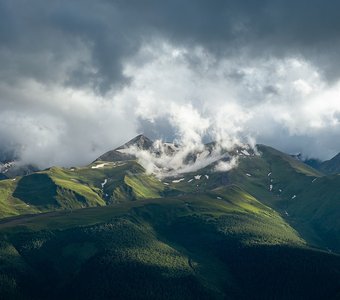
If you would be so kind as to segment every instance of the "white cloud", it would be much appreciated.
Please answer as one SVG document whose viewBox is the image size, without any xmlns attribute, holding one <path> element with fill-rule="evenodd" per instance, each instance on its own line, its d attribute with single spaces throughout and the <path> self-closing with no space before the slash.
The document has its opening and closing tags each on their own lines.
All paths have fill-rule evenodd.
<svg viewBox="0 0 340 300">
<path fill-rule="evenodd" d="M 133 112 L 129 115 L 127 111 L 122 112 L 119 108 L 119 103 L 110 100 L 110 96 L 104 98 L 95 94 L 89 90 L 79 90 L 72 88 L 66 88 L 57 84 L 46 86 L 33 81 L 28 81 L 14 87 L 4 84 L 0 85 L 0 94 L 7 99 L 3 102 L 0 114 L 1 121 L 0 134 L 3 139 L 3 143 L 9 142 L 14 143 L 19 156 L 24 162 L 36 164 L 41 167 L 47 167 L 51 165 L 61 165 L 68 166 L 74 164 L 84 164 L 90 162 L 105 151 L 119 145 L 136 134 L 136 125 L 133 121 Z M 15 101 L 20 101 L 20 106 L 14 104 Z"/>
<path fill-rule="evenodd" d="M 167 177 L 178 176 L 178 175 L 190 172 L 194 172 L 200 169 L 208 166 L 224 158 L 228 158 L 230 161 L 220 161 L 216 167 L 215 171 L 228 171 L 237 165 L 237 158 L 228 156 L 223 148 L 218 144 L 209 149 L 205 148 L 202 144 L 183 144 L 177 145 L 165 143 L 160 140 L 154 141 L 153 149 L 146 150 L 140 149 L 134 146 L 119 151 L 137 156 L 138 161 L 145 169 L 147 173 L 153 174 L 160 178 Z M 169 151 L 169 146 L 173 149 Z"/>
<path fill-rule="evenodd" d="M 161 48 L 151 44 L 142 49 L 137 58 L 126 65 L 125 74 L 133 79 L 130 88 L 124 91 L 125 95 L 135 99 L 137 117 L 153 120 L 155 127 L 159 119 L 168 119 L 180 137 L 197 135 L 206 136 L 230 146 L 246 142 L 250 137 L 260 142 L 266 142 L 285 151 L 294 151 L 298 148 L 308 155 L 314 155 L 324 158 L 340 150 L 340 141 L 311 146 L 311 139 L 320 140 L 320 131 L 334 133 L 334 127 L 340 129 L 337 115 L 340 109 L 338 98 L 340 89 L 338 83 L 331 85 L 324 81 L 317 68 L 301 58 L 265 59 L 244 57 L 217 60 L 199 48 L 185 49 L 173 47 L 169 44 L 163 43 Z M 138 64 L 138 57 L 149 57 L 150 61 Z M 198 126 L 204 124 L 204 130 L 196 128 L 191 133 L 192 125 Z M 198 116 L 207 123 L 195 120 Z M 152 51 L 152 56 L 144 54 Z M 296 136 L 300 142 L 298 146 Z"/>
<path fill-rule="evenodd" d="M 160 165 L 171 164 L 173 169 L 178 169 L 185 156 L 193 150 L 201 150 L 205 140 L 216 140 L 222 148 L 231 149 L 236 145 L 255 141 L 269 144 L 288 152 L 302 152 L 307 155 L 328 158 L 340 151 L 339 97 L 340 93 L 340 81 L 329 85 L 323 78 L 316 67 L 301 58 L 262 59 L 243 56 L 216 59 L 201 48 L 176 47 L 162 39 L 147 44 L 133 57 L 123 62 L 124 75 L 131 79 L 131 83 L 119 89 L 112 90 L 101 96 L 89 87 L 66 87 L 62 79 L 68 75 L 70 63 L 59 69 L 54 81 L 45 83 L 28 78 L 21 78 L 14 82 L 1 82 L 0 87 L 1 121 L 0 134 L 3 143 L 14 145 L 24 161 L 37 163 L 44 168 L 52 164 L 65 165 L 88 163 L 104 152 L 121 144 L 138 133 L 138 119 L 151 121 L 156 128 L 161 120 L 167 120 L 175 133 L 174 137 L 184 150 L 174 158 L 167 157 Z M 139 159 L 147 161 L 147 153 Z M 84 50 L 83 60 L 88 59 Z"/>
<path fill-rule="evenodd" d="M 238 159 L 237 157 L 233 157 L 228 161 L 219 161 L 215 167 L 215 171 L 218 172 L 227 172 L 236 167 L 238 163 Z"/>
</svg>

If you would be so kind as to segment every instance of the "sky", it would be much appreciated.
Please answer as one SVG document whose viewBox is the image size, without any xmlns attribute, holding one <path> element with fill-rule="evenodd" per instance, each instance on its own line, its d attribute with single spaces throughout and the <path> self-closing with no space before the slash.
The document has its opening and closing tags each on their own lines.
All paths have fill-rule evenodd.
<svg viewBox="0 0 340 300">
<path fill-rule="evenodd" d="M 293 154 L 300 152 L 306 157 L 314 157 L 325 160 L 340 152 L 340 15 L 339 1 L 295 0 L 243 0 L 206 1 L 202 0 L 171 1 L 111 0 L 60 0 L 56 1 L 32 0 L 0 0 L 0 157 L 13 153 L 23 163 L 33 163 L 41 167 L 56 165 L 66 166 L 87 164 L 103 153 L 120 145 L 141 132 L 153 139 L 174 140 L 185 145 L 214 140 L 230 145 L 242 142 L 263 143 Z"/>
</svg>

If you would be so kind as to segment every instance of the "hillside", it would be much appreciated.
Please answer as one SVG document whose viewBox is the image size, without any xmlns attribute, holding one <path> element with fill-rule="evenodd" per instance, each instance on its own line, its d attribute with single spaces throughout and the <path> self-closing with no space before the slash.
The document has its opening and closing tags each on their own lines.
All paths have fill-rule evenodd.
<svg viewBox="0 0 340 300">
<path fill-rule="evenodd" d="M 76 299 L 101 299 L 105 298 L 132 299 L 160 298 L 175 299 L 198 299 L 246 298 L 262 299 L 270 295 L 281 299 L 303 295 L 306 299 L 335 298 L 338 291 L 340 256 L 309 248 L 294 229 L 290 226 L 275 212 L 239 188 L 231 187 L 207 194 L 180 196 L 182 197 L 127 202 L 108 207 L 102 207 L 77 210 L 71 213 L 63 212 L 11 219 L 0 225 L 2 261 L 1 265 L 2 295 L 20 296 L 33 295 L 35 299 L 53 298 Z"/>
<path fill-rule="evenodd" d="M 226 155 L 197 170 L 160 178 L 147 173 L 136 158 L 117 151 L 133 145 L 153 152 L 152 141 L 140 135 L 126 144 L 106 154 L 87 166 L 68 168 L 55 167 L 28 175 L 0 181 L 0 207 L 1 211 L 0 230 L 0 297 L 7 299 L 245 299 L 336 299 L 340 296 L 340 237 L 339 175 L 327 176 L 285 153 L 264 145 L 258 145 L 257 150 L 235 149 L 230 155 L 237 155 L 238 165 L 229 171 L 216 172 L 218 161 L 229 161 Z M 190 154 L 186 161 L 193 164 L 203 152 Z M 214 145 L 206 145 L 208 160 Z M 169 144 L 172 155 L 177 148 Z"/>
<path fill-rule="evenodd" d="M 327 174 L 339 174 L 340 172 L 340 153 L 339 153 L 331 159 L 326 161 L 322 162 L 319 168 L 320 168 L 321 171 Z"/>
</svg>

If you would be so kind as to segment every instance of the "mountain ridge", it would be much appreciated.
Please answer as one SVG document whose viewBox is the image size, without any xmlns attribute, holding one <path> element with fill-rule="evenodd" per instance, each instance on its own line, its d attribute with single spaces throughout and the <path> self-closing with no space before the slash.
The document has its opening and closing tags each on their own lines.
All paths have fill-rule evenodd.
<svg viewBox="0 0 340 300">
<path fill-rule="evenodd" d="M 135 157 L 117 151 L 137 144 L 141 149 L 154 151 L 152 141 L 140 135 L 114 150 L 112 161 L 96 160 L 87 166 L 67 168 L 53 167 L 27 175 L 0 181 L 0 297 L 30 299 L 105 299 L 148 299 L 165 297 L 169 299 L 263 299 L 267 298 L 336 299 L 340 294 L 340 223 L 339 190 L 340 176 L 323 174 L 290 155 L 264 145 L 257 145 L 257 153 L 236 148 L 231 155 L 238 157 L 238 163 L 233 169 L 216 172 L 215 161 L 199 169 L 161 178 L 147 172 Z M 125 159 L 117 160 L 117 153 Z"/>
<path fill-rule="evenodd" d="M 118 161 L 134 159 L 135 157 L 132 155 L 118 151 L 120 150 L 127 149 L 132 146 L 135 146 L 139 148 L 139 149 L 148 150 L 152 147 L 153 142 L 143 134 L 139 134 L 126 143 L 112 150 L 110 150 L 106 152 L 102 155 L 95 159 L 94 162 L 99 161 Z"/>
<path fill-rule="evenodd" d="M 322 162 L 319 168 L 320 168 L 321 171 L 327 174 L 339 174 L 340 172 L 340 153 L 339 153 L 329 160 Z"/>
</svg>

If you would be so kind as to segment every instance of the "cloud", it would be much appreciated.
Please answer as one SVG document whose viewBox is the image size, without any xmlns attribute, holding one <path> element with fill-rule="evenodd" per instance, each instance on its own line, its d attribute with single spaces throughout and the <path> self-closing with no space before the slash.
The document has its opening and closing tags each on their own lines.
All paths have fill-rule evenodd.
<svg viewBox="0 0 340 300">
<path fill-rule="evenodd" d="M 317 143 L 323 137 L 319 134 L 339 130 L 338 114 L 340 110 L 338 99 L 340 88 L 340 82 L 330 84 L 322 77 L 317 68 L 305 60 L 294 58 L 263 60 L 265 59 L 223 59 L 216 66 L 214 58 L 199 48 L 187 49 L 168 46 L 142 49 L 141 52 L 149 51 L 155 54 L 155 58 L 141 67 L 137 64 L 127 64 L 125 71 L 132 79 L 131 84 L 120 96 L 127 99 L 135 99 L 134 105 L 139 118 L 149 120 L 155 129 L 158 124 L 171 124 L 177 134 L 187 131 L 189 136 L 195 136 L 189 131 L 192 125 L 199 126 L 205 119 L 207 126 L 197 134 L 205 139 L 226 143 L 225 147 L 248 142 L 255 138 L 258 142 L 267 143 L 288 152 L 303 151 L 306 155 L 327 158 L 340 150 L 340 144 L 335 140 L 331 143 Z M 187 53 L 194 57 L 197 63 L 194 67 L 186 61 Z M 174 122 L 172 115 L 179 115 L 179 122 Z M 243 76 L 231 76 L 237 72 Z M 177 112 L 172 108 L 177 106 Z"/>
<path fill-rule="evenodd" d="M 119 145 L 140 132 L 151 133 L 155 138 L 176 139 L 185 143 L 198 145 L 210 140 L 216 140 L 228 147 L 255 139 L 259 142 L 269 144 L 288 152 L 301 152 L 324 159 L 340 151 L 338 97 L 340 89 L 339 78 L 340 70 L 335 62 L 339 61 L 340 21 L 338 14 L 340 4 L 336 1 L 272 1 L 186 1 L 119 1 L 63 0 L 51 3 L 41 0 L 26 1 L 16 0 L 2 0 L 0 4 L 0 136 L 2 157 L 13 151 L 24 161 L 37 163 L 44 168 L 52 164 L 85 164 L 104 152 Z"/>
<path fill-rule="evenodd" d="M 339 71 L 334 62 L 339 56 L 339 35 L 340 23 L 337 12 L 340 7 L 339 2 L 331 0 L 321 6 L 320 1 L 271 1 L 261 0 L 256 2 L 231 0 L 208 3 L 204 1 L 168 1 L 160 3 L 154 0 L 143 3 L 139 1 L 118 1 L 62 0 L 54 3 L 38 0 L 28 2 L 17 0 L 2 0 L 0 10 L 0 37 L 1 45 L 0 56 L 3 79 L 12 80 L 27 76 L 43 82 L 59 79 L 70 85 L 92 87 L 103 92 L 128 80 L 122 72 L 126 60 L 130 58 L 143 46 L 155 40 L 168 40 L 171 44 L 181 47 L 201 47 L 217 58 L 226 57 L 237 57 L 241 54 L 251 57 L 270 57 L 283 58 L 289 56 L 300 56 L 316 65 L 330 78 L 337 78 Z M 188 54 L 193 65 L 196 60 Z"/>
<path fill-rule="evenodd" d="M 236 157 L 232 157 L 230 160 L 226 161 L 219 161 L 215 167 L 214 170 L 217 172 L 227 172 L 236 167 L 238 163 L 238 158 Z"/>
<path fill-rule="evenodd" d="M 112 146 L 125 142 L 127 137 L 133 137 L 136 133 L 136 125 L 127 118 L 129 112 L 122 112 L 118 102 L 111 102 L 107 99 L 88 91 L 66 88 L 54 85 L 47 87 L 36 82 L 29 81 L 13 89 L 6 84 L 0 84 L 0 92 L 4 100 L 0 114 L 1 123 L 0 134 L 2 143 L 9 148 L 15 149 L 15 156 L 28 163 L 33 163 L 41 167 L 47 167 L 54 164 L 67 166 L 88 163 L 101 154 L 104 149 L 109 150 Z M 20 105 L 16 105 L 16 101 L 20 101 Z M 123 131 L 117 130 L 124 127 Z"/>
<path fill-rule="evenodd" d="M 213 171 L 221 172 L 228 171 L 237 166 L 238 159 L 237 155 L 233 156 L 227 151 L 234 150 L 230 148 L 228 149 L 223 148 L 221 144 L 217 144 L 205 146 L 199 141 L 190 144 L 182 143 L 166 143 L 161 140 L 156 140 L 153 145 L 152 149 L 141 149 L 135 146 L 119 150 L 118 151 L 129 154 L 134 155 L 138 161 L 145 169 L 147 173 L 156 175 L 158 178 L 175 177 L 187 173 L 196 171 L 211 165 Z"/>
</svg>

